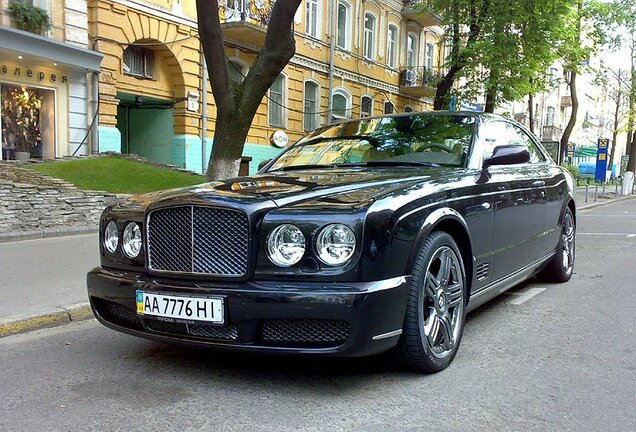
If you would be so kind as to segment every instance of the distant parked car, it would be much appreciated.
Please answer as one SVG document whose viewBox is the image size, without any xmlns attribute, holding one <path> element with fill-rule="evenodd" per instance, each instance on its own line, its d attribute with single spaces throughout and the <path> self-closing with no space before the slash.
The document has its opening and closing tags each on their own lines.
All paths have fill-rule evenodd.
<svg viewBox="0 0 636 432">
<path fill-rule="evenodd" d="M 411 368 L 427 372 L 441 371 L 451 363 L 460 345 L 467 312 L 538 272 L 550 281 L 565 282 L 571 278 L 575 256 L 575 207 L 572 176 L 552 162 L 534 136 L 517 123 L 495 115 L 455 112 L 411 113 L 347 121 L 317 129 L 267 164 L 257 175 L 134 197 L 105 209 L 101 220 L 100 239 L 101 266 L 88 273 L 88 294 L 97 320 L 114 330 L 162 341 L 231 350 L 325 356 L 363 356 L 394 349 Z"/>
</svg>

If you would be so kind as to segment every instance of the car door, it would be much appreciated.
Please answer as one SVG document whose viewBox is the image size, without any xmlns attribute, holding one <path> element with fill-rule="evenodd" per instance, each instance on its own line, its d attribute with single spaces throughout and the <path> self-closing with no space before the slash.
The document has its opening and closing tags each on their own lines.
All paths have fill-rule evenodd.
<svg viewBox="0 0 636 432">
<path fill-rule="evenodd" d="M 541 257 L 543 248 L 539 240 L 546 224 L 546 205 L 545 180 L 541 178 L 544 170 L 531 154 L 531 162 L 523 164 L 492 166 L 488 168 L 489 180 L 492 189 L 494 214 L 493 245 L 494 262 L 491 280 L 496 281 L 509 275 Z M 526 145 L 515 126 L 507 121 L 493 120 L 481 125 L 478 139 L 483 141 L 484 157 L 490 156 L 495 147 L 505 145 Z"/>
</svg>

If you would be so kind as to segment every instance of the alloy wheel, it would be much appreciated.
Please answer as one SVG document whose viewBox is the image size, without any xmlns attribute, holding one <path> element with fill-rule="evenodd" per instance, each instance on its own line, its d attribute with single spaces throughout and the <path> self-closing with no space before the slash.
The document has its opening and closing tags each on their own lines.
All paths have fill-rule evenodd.
<svg viewBox="0 0 636 432">
<path fill-rule="evenodd" d="M 574 251 L 575 231 L 573 217 L 569 211 L 564 216 L 562 231 L 562 265 L 566 273 L 569 273 L 572 269 L 574 262 Z"/>
<path fill-rule="evenodd" d="M 451 353 L 460 336 L 461 328 L 460 322 L 463 318 L 464 300 L 464 287 L 459 258 L 452 248 L 443 246 L 436 250 L 429 262 L 426 273 L 424 300 L 424 333 L 432 353 L 437 358 L 444 358 Z"/>
</svg>

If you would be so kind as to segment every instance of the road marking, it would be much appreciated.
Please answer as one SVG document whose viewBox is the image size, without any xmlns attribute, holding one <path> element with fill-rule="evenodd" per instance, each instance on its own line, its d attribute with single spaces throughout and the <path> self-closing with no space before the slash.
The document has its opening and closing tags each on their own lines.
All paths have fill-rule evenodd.
<svg viewBox="0 0 636 432">
<path fill-rule="evenodd" d="M 628 233 L 594 233 L 578 232 L 577 235 L 598 236 L 617 236 L 631 238 L 636 237 L 636 234 Z"/>
<path fill-rule="evenodd" d="M 520 305 L 529 300 L 535 296 L 546 290 L 545 288 L 531 288 L 524 292 L 514 293 L 508 293 L 516 297 L 508 301 L 509 304 L 516 305 Z"/>
</svg>

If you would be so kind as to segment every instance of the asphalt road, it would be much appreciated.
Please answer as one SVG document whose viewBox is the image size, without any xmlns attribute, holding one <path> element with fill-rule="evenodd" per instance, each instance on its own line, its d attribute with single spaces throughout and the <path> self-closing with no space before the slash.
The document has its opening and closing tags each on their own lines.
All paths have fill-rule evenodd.
<svg viewBox="0 0 636 432">
<path fill-rule="evenodd" d="M 442 373 L 426 376 L 404 371 L 385 358 L 330 360 L 233 355 L 163 345 L 115 333 L 92 321 L 0 339 L 0 431 L 244 431 L 294 431 L 301 430 L 408 431 L 439 430 L 462 431 L 636 431 L 636 200 L 628 200 L 579 213 L 575 274 L 568 284 L 550 285 L 534 281 L 508 292 L 469 315 L 461 348 L 452 366 Z"/>
</svg>

